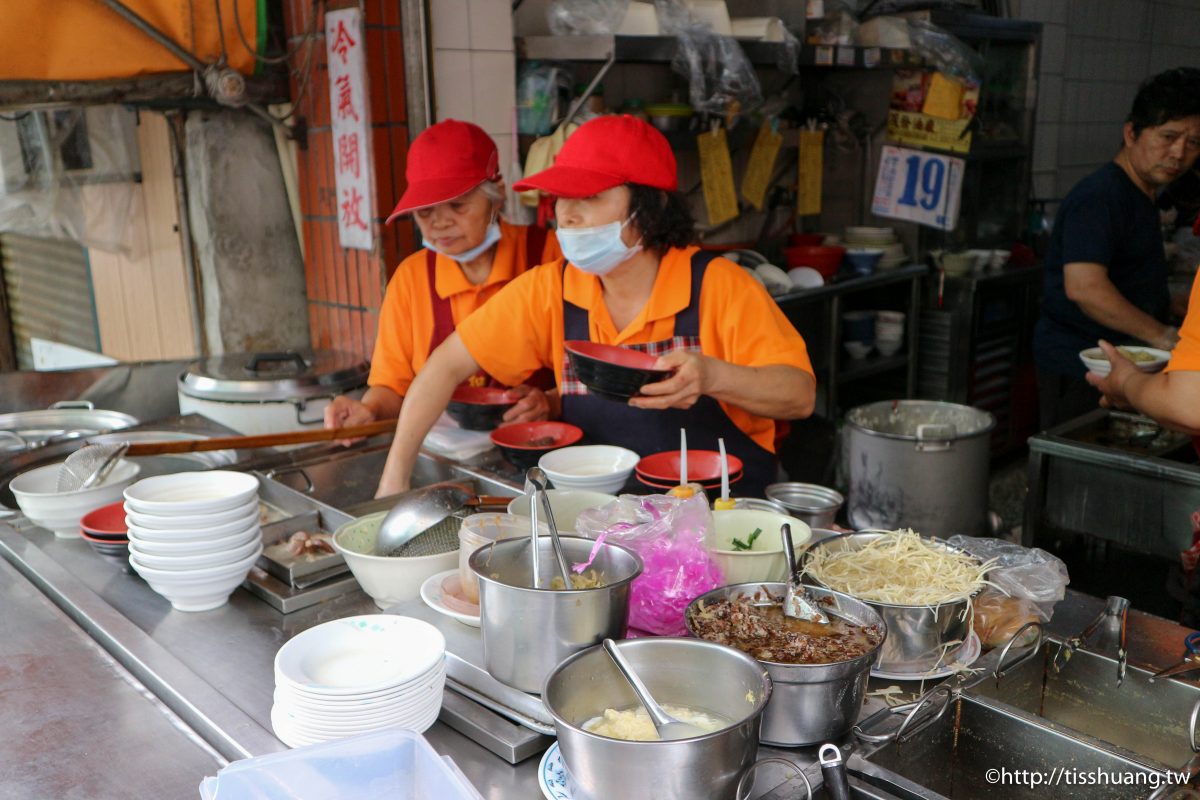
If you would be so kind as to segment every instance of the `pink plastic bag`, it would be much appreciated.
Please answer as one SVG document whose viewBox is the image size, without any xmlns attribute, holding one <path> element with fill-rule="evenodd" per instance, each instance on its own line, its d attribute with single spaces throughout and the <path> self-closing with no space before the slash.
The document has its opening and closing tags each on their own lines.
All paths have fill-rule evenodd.
<svg viewBox="0 0 1200 800">
<path fill-rule="evenodd" d="M 699 494 L 686 500 L 664 495 L 622 495 L 617 502 L 581 513 L 576 522 L 576 530 L 580 535 L 625 546 L 636 552 L 643 560 L 644 570 L 631 586 L 629 625 L 657 635 L 687 635 L 683 612 L 695 597 L 723 585 L 723 576 L 705 548 L 704 543 L 713 523 L 706 496 Z"/>
</svg>

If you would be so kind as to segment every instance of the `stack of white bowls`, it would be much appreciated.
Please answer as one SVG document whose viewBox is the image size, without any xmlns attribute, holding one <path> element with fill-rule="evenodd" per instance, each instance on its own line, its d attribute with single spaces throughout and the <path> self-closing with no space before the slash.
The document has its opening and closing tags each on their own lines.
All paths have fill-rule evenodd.
<svg viewBox="0 0 1200 800">
<path fill-rule="evenodd" d="M 557 489 L 578 489 L 614 495 L 626 484 L 640 459 L 636 452 L 624 448 L 608 445 L 585 445 L 564 447 L 547 453 L 540 458 L 538 464 Z"/>
<path fill-rule="evenodd" d="M 445 680 L 445 639 L 439 630 L 426 622 L 408 617 L 382 614 L 350 617 L 321 624 L 297 635 L 277 651 L 274 667 L 276 684 L 271 719 L 276 736 L 292 748 L 392 727 L 423 732 L 433 724 L 440 711 Z"/>
<path fill-rule="evenodd" d="M 217 470 L 157 476 L 139 481 L 124 491 L 128 529 L 130 566 L 156 591 L 180 611 L 207 611 L 225 604 L 234 590 L 243 582 L 262 551 L 257 477 L 244 473 Z"/>
<path fill-rule="evenodd" d="M 875 266 L 875 270 L 890 270 L 907 262 L 908 258 L 903 245 L 898 239 L 892 227 L 852 226 L 846 228 L 844 245 L 848 248 L 864 248 L 881 249 L 885 252 Z"/>
<path fill-rule="evenodd" d="M 883 356 L 891 356 L 900 350 L 903 344 L 905 327 L 905 313 L 897 311 L 877 311 L 876 315 L 875 330 L 875 345 Z"/>
</svg>

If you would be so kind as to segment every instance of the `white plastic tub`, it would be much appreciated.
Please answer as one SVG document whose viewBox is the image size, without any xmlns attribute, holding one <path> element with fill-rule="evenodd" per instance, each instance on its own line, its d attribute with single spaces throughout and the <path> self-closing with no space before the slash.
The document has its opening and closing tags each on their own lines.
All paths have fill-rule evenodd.
<svg viewBox="0 0 1200 800">
<path fill-rule="evenodd" d="M 199 787 L 202 800 L 290 800 L 301 797 L 305 800 L 450 800 L 484 800 L 449 757 L 439 757 L 422 735 L 404 729 L 388 729 L 230 763 L 214 777 L 206 777 Z"/>
</svg>

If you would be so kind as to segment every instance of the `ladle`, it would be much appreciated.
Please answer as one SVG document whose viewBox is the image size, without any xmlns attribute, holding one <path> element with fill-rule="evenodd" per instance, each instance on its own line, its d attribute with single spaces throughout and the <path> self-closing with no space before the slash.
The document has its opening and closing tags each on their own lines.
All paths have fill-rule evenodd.
<svg viewBox="0 0 1200 800">
<path fill-rule="evenodd" d="M 573 585 L 570 575 L 570 571 L 561 542 L 547 491 L 548 478 L 542 469 L 536 466 L 529 469 L 526 476 L 527 483 L 532 489 L 530 500 L 531 509 L 540 500 L 550 534 L 556 561 L 566 589 L 572 589 Z M 536 537 L 536 523 L 534 529 Z"/>
<path fill-rule="evenodd" d="M 705 735 L 706 731 L 694 725 L 678 719 L 666 713 L 650 694 L 647 688 L 633 669 L 620 652 L 616 642 L 606 637 L 603 641 L 603 647 L 632 688 L 641 703 L 645 708 L 661 740 L 665 741 L 689 738 Z"/>
<path fill-rule="evenodd" d="M 376 543 L 375 554 L 385 556 L 391 554 L 417 536 L 448 517 L 466 505 L 475 497 L 473 493 L 458 484 L 433 484 L 400 495 L 396 503 L 383 519 Z"/>
</svg>

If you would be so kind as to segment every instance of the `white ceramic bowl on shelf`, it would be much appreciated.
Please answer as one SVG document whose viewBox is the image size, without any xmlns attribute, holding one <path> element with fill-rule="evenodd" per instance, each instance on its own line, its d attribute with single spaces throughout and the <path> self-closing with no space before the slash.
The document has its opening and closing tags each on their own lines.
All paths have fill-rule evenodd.
<svg viewBox="0 0 1200 800">
<path fill-rule="evenodd" d="M 78 491 L 61 493 L 56 490 L 61 462 L 39 467 L 22 473 L 11 481 L 10 488 L 23 514 L 36 524 L 53 532 L 59 538 L 78 538 L 81 518 L 91 511 L 119 500 L 124 490 L 135 481 L 141 469 L 139 464 L 122 458 L 100 485 Z"/>
<path fill-rule="evenodd" d="M 220 567 L 241 562 L 252 553 L 261 551 L 262 545 L 260 536 L 249 539 L 238 546 L 201 554 L 155 554 L 144 551 L 136 540 L 131 539 L 128 546 L 129 552 L 137 557 L 139 562 L 149 568 L 182 572 L 194 572 L 195 570 Z"/>
<path fill-rule="evenodd" d="M 236 535 L 243 534 L 260 527 L 257 509 L 249 514 L 229 523 L 192 528 L 165 529 L 144 527 L 134 522 L 131 515 L 127 515 L 126 519 L 129 535 L 143 541 L 169 543 L 192 543 L 209 542 Z"/>
<path fill-rule="evenodd" d="M 156 476 L 139 481 L 125 490 L 126 510 L 140 514 L 178 516 L 211 515 L 242 507 L 257 497 L 259 483 L 255 476 L 248 473 L 220 470 L 201 472 L 187 472 Z"/>
<path fill-rule="evenodd" d="M 150 514 L 137 512 L 130 509 L 126 500 L 127 521 L 131 526 L 160 531 L 183 531 L 210 530 L 236 524 L 244 527 L 249 521 L 258 519 L 259 505 L 257 498 L 253 498 L 248 502 L 231 509 L 209 514 Z"/>
<path fill-rule="evenodd" d="M 130 566 L 159 594 L 166 598 L 176 610 L 192 612 L 212 610 L 225 604 L 232 593 L 243 582 L 262 551 L 261 545 L 241 561 L 226 565 L 190 570 L 166 570 L 153 568 L 141 562 L 136 554 L 131 553 L 129 559 Z"/>
</svg>

